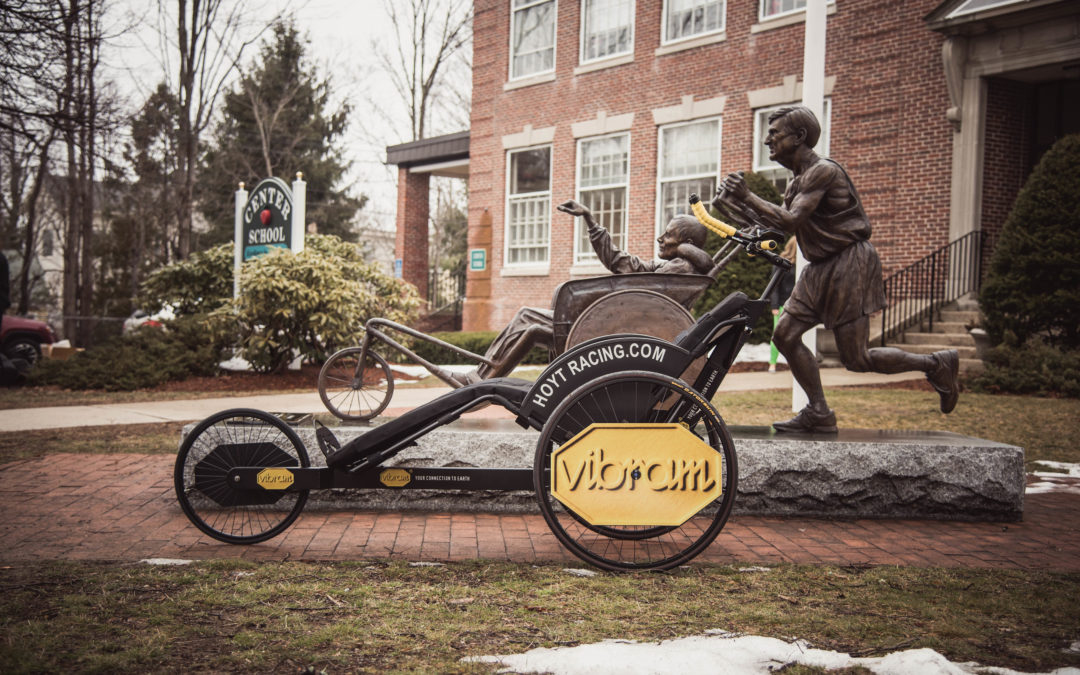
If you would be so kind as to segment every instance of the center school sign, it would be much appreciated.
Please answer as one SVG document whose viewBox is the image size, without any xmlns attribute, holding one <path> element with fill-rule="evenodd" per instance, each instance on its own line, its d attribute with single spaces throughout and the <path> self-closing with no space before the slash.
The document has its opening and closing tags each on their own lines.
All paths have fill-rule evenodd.
<svg viewBox="0 0 1080 675">
<path fill-rule="evenodd" d="M 243 211 L 242 220 L 242 248 L 244 261 L 265 254 L 273 247 L 290 248 L 292 227 L 293 200 L 291 191 L 285 183 L 277 178 L 267 178 L 258 183 L 248 199 Z"/>
<path fill-rule="evenodd" d="M 239 270 L 242 262 L 265 254 L 274 248 L 286 248 L 298 253 L 304 249 L 306 193 L 306 185 L 301 173 L 297 173 L 292 189 L 281 179 L 273 177 L 261 180 L 249 194 L 241 182 L 235 194 L 234 229 L 234 297 L 238 296 Z"/>
</svg>

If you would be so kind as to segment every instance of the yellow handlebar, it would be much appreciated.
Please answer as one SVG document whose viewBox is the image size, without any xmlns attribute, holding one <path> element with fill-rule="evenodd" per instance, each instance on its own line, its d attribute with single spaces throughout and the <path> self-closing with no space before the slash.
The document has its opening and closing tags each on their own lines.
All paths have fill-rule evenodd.
<svg viewBox="0 0 1080 675">
<path fill-rule="evenodd" d="M 735 228 L 711 216 L 707 211 L 704 205 L 696 194 L 692 194 L 689 199 L 692 210 L 695 216 L 705 227 L 723 238 L 729 237 L 737 232 Z"/>
</svg>

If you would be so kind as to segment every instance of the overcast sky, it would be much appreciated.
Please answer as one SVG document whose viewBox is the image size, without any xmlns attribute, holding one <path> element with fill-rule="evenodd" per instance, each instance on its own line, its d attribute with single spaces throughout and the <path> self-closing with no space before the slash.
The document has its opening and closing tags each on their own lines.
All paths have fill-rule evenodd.
<svg viewBox="0 0 1080 675">
<path fill-rule="evenodd" d="M 343 155 L 352 162 L 352 192 L 367 194 L 370 200 L 364 212 L 386 227 L 393 228 L 396 203 L 396 169 L 384 167 L 385 146 L 405 140 L 378 122 L 368 101 L 394 95 L 390 83 L 377 67 L 371 45 L 375 39 L 386 39 L 391 27 L 379 0 L 269 0 L 261 3 L 251 2 L 268 18 L 280 9 L 293 14 L 300 30 L 310 38 L 311 56 L 321 77 L 330 76 L 336 95 L 352 104 L 351 123 L 346 135 Z M 161 49 L 157 24 L 157 3 L 150 0 L 115 0 L 113 24 L 137 24 L 136 30 L 110 40 L 103 53 L 108 71 L 133 112 L 162 78 Z M 243 63 L 249 64 L 259 51 L 252 46 L 244 54 Z"/>
</svg>

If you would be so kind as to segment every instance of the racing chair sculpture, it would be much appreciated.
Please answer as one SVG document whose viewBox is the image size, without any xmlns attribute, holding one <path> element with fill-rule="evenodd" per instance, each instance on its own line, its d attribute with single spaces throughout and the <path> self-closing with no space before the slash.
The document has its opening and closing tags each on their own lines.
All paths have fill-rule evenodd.
<svg viewBox="0 0 1080 675">
<path fill-rule="evenodd" d="M 671 340 L 636 334 L 604 335 L 575 344 L 551 362 L 535 382 L 499 377 L 466 385 L 368 431 L 341 446 L 328 427 L 317 427 L 316 436 L 327 467 L 312 467 L 306 448 L 293 428 L 273 415 L 255 410 L 227 410 L 200 422 L 182 442 L 174 472 L 175 491 L 185 513 L 202 532 L 223 541 L 248 544 L 264 541 L 284 531 L 300 514 L 312 489 L 345 488 L 489 490 L 534 490 L 539 507 L 552 532 L 576 556 L 605 569 L 667 569 L 684 563 L 703 551 L 723 529 L 735 501 L 738 467 L 732 440 L 720 415 L 709 402 L 767 303 L 736 291 Z M 539 432 L 532 469 L 448 468 L 386 468 L 385 463 L 425 434 L 483 403 L 498 404 L 515 414 L 519 425 Z M 777 234 L 763 230 L 740 231 L 705 217 L 707 223 L 745 250 L 777 266 L 763 298 L 790 264 L 775 253 Z M 704 363 L 690 386 L 682 377 L 696 360 Z"/>
</svg>

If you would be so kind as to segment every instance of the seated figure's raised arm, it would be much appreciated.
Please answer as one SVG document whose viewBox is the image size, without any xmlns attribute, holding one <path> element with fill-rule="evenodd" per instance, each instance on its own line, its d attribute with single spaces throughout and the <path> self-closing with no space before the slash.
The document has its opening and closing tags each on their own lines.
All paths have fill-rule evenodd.
<svg viewBox="0 0 1080 675">
<path fill-rule="evenodd" d="M 638 272 L 653 272 L 658 265 L 655 261 L 645 261 L 615 247 L 607 230 L 596 222 L 591 210 L 572 199 L 557 206 L 558 210 L 577 217 L 581 217 L 585 220 L 588 230 L 589 239 L 594 251 L 602 264 L 614 274 L 620 274 Z"/>
</svg>

